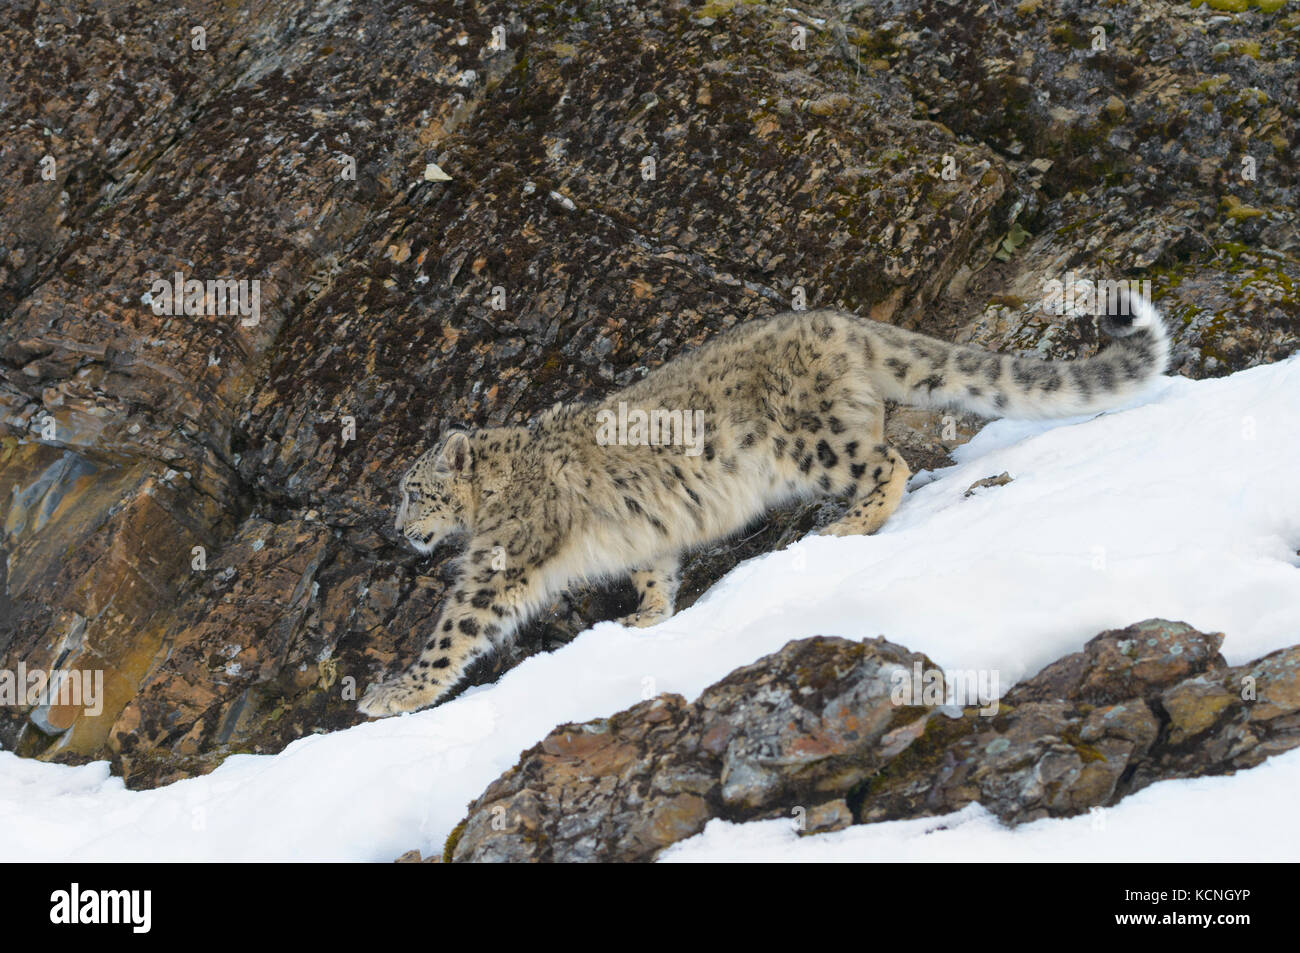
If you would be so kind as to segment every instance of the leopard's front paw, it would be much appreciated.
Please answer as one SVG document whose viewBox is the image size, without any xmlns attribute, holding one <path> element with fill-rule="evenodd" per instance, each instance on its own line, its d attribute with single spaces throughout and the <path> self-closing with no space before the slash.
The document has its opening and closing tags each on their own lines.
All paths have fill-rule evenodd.
<svg viewBox="0 0 1300 953">
<path fill-rule="evenodd" d="M 358 703 L 359 710 L 369 717 L 383 717 L 417 710 L 435 702 L 443 693 L 441 686 L 421 682 L 408 673 L 380 683 L 372 684 Z"/>
</svg>

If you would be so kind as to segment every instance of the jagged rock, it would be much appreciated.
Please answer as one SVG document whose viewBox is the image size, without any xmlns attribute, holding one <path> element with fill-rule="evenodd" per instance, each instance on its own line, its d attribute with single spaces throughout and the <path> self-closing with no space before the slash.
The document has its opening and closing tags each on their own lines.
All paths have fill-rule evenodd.
<svg viewBox="0 0 1300 953">
<path fill-rule="evenodd" d="M 646 701 L 610 719 L 558 728 L 522 758 L 520 764 L 492 784 L 470 812 L 453 854 L 455 860 L 534 860 L 577 861 L 646 859 L 665 846 L 698 832 L 711 817 L 752 818 L 806 808 L 813 826 L 833 827 L 845 806 L 840 795 L 874 773 L 922 731 L 934 712 L 920 706 L 896 705 L 890 688 L 898 677 L 910 677 L 915 664 L 934 671 L 933 662 L 883 640 L 859 643 L 829 637 L 790 642 L 782 651 L 732 673 L 689 705 L 677 694 Z"/>
<path fill-rule="evenodd" d="M 1169 718 L 1167 748 L 1162 751 L 1156 772 L 1140 772 L 1133 781 L 1136 788 L 1168 774 L 1187 775 L 1222 772 L 1255 766 L 1268 757 L 1300 744 L 1300 647 L 1289 647 L 1242 666 L 1219 669 L 1182 682 L 1163 691 L 1159 702 Z"/>
<path fill-rule="evenodd" d="M 1279 651 L 1240 668 L 1229 668 L 1219 654 L 1223 635 L 1201 633 L 1181 623 L 1150 620 L 1092 638 L 1083 651 L 1059 660 L 1006 694 L 997 716 L 988 720 L 966 711 L 962 728 L 949 727 L 887 767 L 861 802 L 860 819 L 870 821 L 956 810 L 975 799 L 1010 823 L 1069 814 L 1113 802 L 1159 779 L 1228 773 L 1300 744 L 1300 707 L 1296 689 L 1300 663 L 1300 646 Z M 943 767 L 927 771 L 922 763 L 928 755 L 942 751 Z"/>
<path fill-rule="evenodd" d="M 858 643 L 822 637 L 797 641 L 716 683 L 691 704 L 676 695 L 660 696 L 604 720 L 558 727 L 479 797 L 448 843 L 445 857 L 457 861 L 635 861 L 652 859 L 663 847 L 699 832 L 712 817 L 735 821 L 769 817 L 802 818 L 802 832 L 812 834 L 862 823 L 950 813 L 976 800 L 1009 824 L 1076 814 L 1109 804 L 1156 780 L 1233 772 L 1300 744 L 1300 645 L 1230 669 L 1218 652 L 1223 635 L 1201 633 L 1182 623 L 1150 620 L 1097 637 L 1010 691 L 999 705 L 954 710 L 920 704 L 909 689 L 918 672 L 939 674 L 929 659 L 883 640 Z M 944 678 L 935 677 L 935 700 L 943 701 Z"/>
<path fill-rule="evenodd" d="M 1182 623 L 1149 620 L 1124 629 L 1107 632 L 1089 641 L 1082 652 L 1070 655 L 1048 666 L 1033 678 L 1014 687 L 1004 699 L 1009 704 L 1060 699 L 1094 705 L 1114 704 L 1128 698 L 1149 696 L 1155 687 L 1169 684 L 1225 665 L 1219 653 L 1223 638 L 1220 633 L 1203 634 Z"/>
<path fill-rule="evenodd" d="M 73 762 L 105 757 L 137 788 L 208 770 L 231 751 L 273 752 L 300 735 L 353 725 L 358 690 L 416 652 L 443 591 L 444 551 L 416 560 L 391 531 L 392 490 L 403 467 L 452 423 L 520 423 L 557 401 L 618 387 L 740 320 L 790 307 L 797 295 L 958 340 L 1067 358 L 1099 346 L 1091 319 L 1041 313 L 1043 282 L 1069 269 L 1107 279 L 1148 274 L 1173 323 L 1179 372 L 1204 377 L 1278 358 L 1300 345 L 1296 14 L 1288 10 L 1211 17 L 1189 8 L 1052 1 L 978 8 L 924 0 L 806 9 L 804 50 L 790 44 L 791 11 L 779 4 L 511 3 L 346 4 L 276 0 L 255 7 L 102 1 L 81 12 L 43 4 L 14 10 L 0 27 L 6 101 L 0 174 L 0 474 L 0 668 L 97 668 L 108 673 L 104 714 L 0 708 L 0 744 L 33 756 Z M 258 279 L 263 313 L 253 326 L 229 315 L 159 316 L 145 300 L 152 278 Z M 575 591 L 470 677 L 476 683 L 598 621 L 628 612 L 627 590 Z M 834 504 L 779 511 L 762 531 L 697 554 L 683 569 L 687 603 L 738 562 L 836 518 Z M 938 466 L 979 424 L 969 416 L 905 411 L 888 433 L 915 468 Z M 1106 24 L 1106 49 L 1094 49 L 1093 24 Z"/>
<path fill-rule="evenodd" d="M 801 835 L 808 835 L 831 832 L 845 828 L 853 823 L 853 814 L 845 799 L 838 799 L 816 805 L 806 813 L 803 827 L 798 830 Z"/>
</svg>

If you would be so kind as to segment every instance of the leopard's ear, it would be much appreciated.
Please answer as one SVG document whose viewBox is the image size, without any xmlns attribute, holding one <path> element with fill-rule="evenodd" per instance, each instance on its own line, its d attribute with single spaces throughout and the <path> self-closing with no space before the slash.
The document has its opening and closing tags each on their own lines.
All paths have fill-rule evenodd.
<svg viewBox="0 0 1300 953">
<path fill-rule="evenodd" d="M 438 469 L 445 470 L 455 474 L 463 474 L 468 471 L 472 460 L 470 444 L 467 433 L 460 431 L 455 431 L 447 437 L 440 451 L 436 465 Z"/>
</svg>

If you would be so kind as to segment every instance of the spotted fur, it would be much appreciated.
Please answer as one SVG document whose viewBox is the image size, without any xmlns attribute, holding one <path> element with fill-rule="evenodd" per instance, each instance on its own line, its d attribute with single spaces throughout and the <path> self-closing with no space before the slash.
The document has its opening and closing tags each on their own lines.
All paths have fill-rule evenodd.
<svg viewBox="0 0 1300 953">
<path fill-rule="evenodd" d="M 1047 362 L 956 346 L 847 313 L 825 310 L 784 314 L 743 325 L 600 402 L 556 406 L 529 426 L 453 432 L 417 460 L 402 479 L 397 528 L 423 554 L 450 534 L 468 535 L 457 579 L 417 660 L 408 671 L 370 689 L 359 707 L 376 717 L 430 705 L 455 686 L 472 659 L 505 640 L 549 599 L 576 581 L 631 576 L 639 591 L 639 608 L 622 623 L 650 626 L 672 615 L 681 553 L 732 535 L 777 504 L 818 495 L 846 495 L 852 500 L 846 516 L 823 531 L 835 535 L 870 533 L 880 527 L 899 504 L 910 472 L 903 458 L 883 442 L 885 401 L 958 408 L 989 416 L 1052 417 L 1099 411 L 1122 402 L 1166 369 L 1168 346 L 1160 315 L 1146 302 L 1132 297 L 1128 317 L 1103 317 L 1102 326 L 1116 339 L 1099 356 L 1074 362 Z M 622 403 L 635 408 L 704 411 L 705 430 L 698 454 L 681 444 L 599 445 L 597 413 Z"/>
</svg>

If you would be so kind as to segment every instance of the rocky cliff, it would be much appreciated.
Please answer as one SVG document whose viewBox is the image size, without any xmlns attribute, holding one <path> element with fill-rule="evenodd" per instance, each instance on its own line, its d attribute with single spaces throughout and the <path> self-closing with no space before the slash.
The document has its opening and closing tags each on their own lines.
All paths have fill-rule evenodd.
<svg viewBox="0 0 1300 953">
<path fill-rule="evenodd" d="M 800 304 L 837 306 L 944 337 L 1063 358 L 1092 352 L 1099 344 L 1090 318 L 1044 313 L 1045 280 L 1147 278 L 1176 335 L 1178 373 L 1204 377 L 1276 359 L 1300 346 L 1300 129 L 1295 78 L 1300 12 L 1273 0 L 1211 0 L 1208 6 L 1038 0 L 978 7 L 932 0 L 832 4 L 393 2 L 271 0 L 254 8 L 197 0 L 161 7 L 108 0 L 78 5 L 12 4 L 0 29 L 0 501 L 0 667 L 100 669 L 106 673 L 106 708 L 95 718 L 71 708 L 0 707 L 0 744 L 32 756 L 69 762 L 108 757 L 133 787 L 207 771 L 232 751 L 274 752 L 298 736 L 354 724 L 358 690 L 414 652 L 444 590 L 443 553 L 417 561 L 390 529 L 394 486 L 402 468 L 449 424 L 520 423 L 551 403 L 616 388 L 733 323 Z M 478 681 L 625 609 L 625 590 L 574 592 L 530 628 L 508 655 L 481 664 Z M 685 570 L 688 600 L 740 560 L 794 538 L 835 514 L 820 508 L 783 512 L 746 539 L 699 554 Z M 915 469 L 939 464 L 978 422 L 904 412 L 892 435 Z M 234 314 L 205 297 L 168 315 L 157 282 L 258 281 L 258 313 Z M 698 814 L 689 777 L 663 827 Z M 678 724 L 684 703 L 667 699 L 636 716 Z M 862 665 L 897 649 L 820 645 L 815 652 L 856 652 Z M 915 797 L 900 777 L 891 804 Z M 1149 743 L 1136 721 L 1128 746 Z"/>
</svg>

